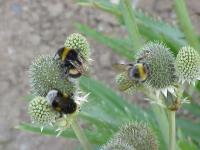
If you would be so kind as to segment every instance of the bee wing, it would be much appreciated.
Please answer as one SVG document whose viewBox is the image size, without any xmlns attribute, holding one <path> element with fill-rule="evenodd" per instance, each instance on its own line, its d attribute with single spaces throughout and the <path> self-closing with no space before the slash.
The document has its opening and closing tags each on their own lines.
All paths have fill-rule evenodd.
<svg viewBox="0 0 200 150">
<path fill-rule="evenodd" d="M 131 87 L 133 85 L 129 84 L 131 85 L 121 86 L 119 87 L 118 85 L 118 89 L 123 92 L 124 91 L 125 91 Z"/>
<path fill-rule="evenodd" d="M 134 65 L 132 64 L 113 64 L 112 67 L 115 71 L 120 73 L 126 71 L 131 67 Z"/>
<path fill-rule="evenodd" d="M 70 62 L 77 70 L 79 72 L 83 75 L 85 76 L 89 76 L 89 72 L 85 69 L 83 65 L 80 65 L 75 62 L 71 61 Z"/>
</svg>

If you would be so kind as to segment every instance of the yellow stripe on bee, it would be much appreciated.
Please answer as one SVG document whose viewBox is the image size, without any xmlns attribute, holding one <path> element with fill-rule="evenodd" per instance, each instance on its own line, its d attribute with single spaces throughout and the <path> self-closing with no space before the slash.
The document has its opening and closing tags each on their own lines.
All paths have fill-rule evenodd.
<svg viewBox="0 0 200 150">
<path fill-rule="evenodd" d="M 64 93 L 63 94 L 64 97 L 68 97 L 68 94 Z"/>
<path fill-rule="evenodd" d="M 144 70 L 144 68 L 143 64 L 138 64 L 137 67 L 138 65 L 138 70 L 142 80 L 145 80 L 147 76 Z"/>
<path fill-rule="evenodd" d="M 61 60 L 64 61 L 67 55 L 70 50 L 70 48 L 64 48 L 64 51 L 63 51 Z"/>
</svg>

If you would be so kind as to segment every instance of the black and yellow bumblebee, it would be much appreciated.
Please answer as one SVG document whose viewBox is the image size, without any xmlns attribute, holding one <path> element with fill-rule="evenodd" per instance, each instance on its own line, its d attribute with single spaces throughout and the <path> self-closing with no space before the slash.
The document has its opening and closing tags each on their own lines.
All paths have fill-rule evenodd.
<svg viewBox="0 0 200 150">
<path fill-rule="evenodd" d="M 54 110 L 60 114 L 60 116 L 61 118 L 63 114 L 70 114 L 74 113 L 77 109 L 77 105 L 73 98 L 74 95 L 72 94 L 68 95 L 64 94 L 58 90 L 54 89 L 49 91 L 46 97 L 49 104 L 53 109 Z"/>
<path fill-rule="evenodd" d="M 128 64 L 114 64 L 113 67 L 116 71 L 122 73 L 124 72 L 126 75 L 128 79 L 127 80 L 125 85 L 118 87 L 120 91 L 124 91 L 131 87 L 133 84 L 137 84 L 140 83 L 145 82 L 148 77 L 150 72 L 149 70 L 149 66 L 145 63 L 141 62 L 136 62 L 138 63 Z"/>
<path fill-rule="evenodd" d="M 86 72 L 83 66 L 83 64 L 85 61 L 83 57 L 82 57 L 80 53 L 80 49 L 75 49 L 64 47 L 62 47 L 58 49 L 54 57 L 54 59 L 58 60 L 61 65 L 61 66 L 64 70 L 63 76 L 68 76 L 72 78 L 77 78 L 79 77 Z"/>
<path fill-rule="evenodd" d="M 143 63 L 137 63 L 133 64 L 114 64 L 113 66 L 117 71 L 122 72 L 127 71 L 129 79 L 132 80 L 134 80 L 140 82 L 144 82 L 147 78 L 149 74 L 149 68 L 147 64 Z"/>
</svg>

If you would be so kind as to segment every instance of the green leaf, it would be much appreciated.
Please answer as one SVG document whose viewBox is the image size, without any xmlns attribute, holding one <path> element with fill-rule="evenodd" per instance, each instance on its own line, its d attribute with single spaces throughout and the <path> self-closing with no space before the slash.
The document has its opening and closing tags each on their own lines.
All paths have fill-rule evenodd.
<svg viewBox="0 0 200 150">
<path fill-rule="evenodd" d="M 127 31 L 129 35 L 130 43 L 131 43 L 133 48 L 135 49 L 133 50 L 138 50 L 140 47 L 141 49 L 142 43 L 140 35 L 136 21 L 134 12 L 133 11 L 131 5 L 132 7 L 130 0 L 121 0 L 120 3 L 121 13 L 126 26 Z"/>
<path fill-rule="evenodd" d="M 200 115 L 200 105 L 199 104 L 195 102 L 192 102 L 189 104 L 184 105 L 184 108 L 190 112 L 194 115 L 199 119 L 200 119 L 199 117 Z"/>
<path fill-rule="evenodd" d="M 76 24 L 76 26 L 79 30 L 80 31 L 85 34 L 85 35 L 90 37 L 107 46 L 117 53 L 121 56 L 123 56 L 130 60 L 133 60 L 134 58 L 135 52 L 132 50 L 131 45 L 128 41 L 129 40 L 122 39 L 124 40 L 120 39 L 112 38 L 105 35 L 100 32 L 95 31 L 97 30 L 92 29 L 86 25 L 80 24 Z"/>
<path fill-rule="evenodd" d="M 89 121 L 90 125 L 92 121 L 92 125 L 96 126 L 96 129 L 107 136 L 105 136 L 105 141 L 107 141 L 117 130 L 121 125 L 127 122 L 136 120 L 139 121 L 143 121 L 148 122 L 150 123 L 152 128 L 155 130 L 159 140 L 162 144 L 160 145 L 161 149 L 166 149 L 161 132 L 151 113 L 147 113 L 144 111 L 138 106 L 136 104 L 132 105 L 130 104 L 125 100 L 117 95 L 110 88 L 106 87 L 102 84 L 97 81 L 85 77 L 81 77 L 80 84 L 81 88 L 85 91 L 91 93 L 88 104 L 83 108 L 83 113 L 81 113 L 81 117 L 85 120 Z M 101 129 L 105 129 L 103 130 L 101 132 Z M 106 133 L 110 134 L 108 135 L 108 137 Z"/>
<path fill-rule="evenodd" d="M 99 82 L 86 77 L 81 77 L 80 81 L 80 85 L 83 90 L 90 93 L 91 98 L 89 99 L 91 100 L 86 111 L 88 111 L 88 109 L 91 109 L 95 108 L 95 109 L 93 110 L 100 109 L 101 109 L 100 113 L 97 110 L 97 115 L 101 115 L 101 113 L 103 113 L 102 109 L 103 110 L 105 111 L 107 115 L 114 115 L 110 117 L 112 117 L 116 115 L 121 115 L 125 120 L 130 119 L 134 119 L 145 120 L 147 115 L 147 114 L 144 113 L 142 109 L 137 106 L 130 105 L 128 102 L 121 97 L 119 96 L 113 91 L 109 88 L 105 86 Z M 98 108 L 96 108 L 95 107 L 97 104 Z M 118 120 L 116 119 L 114 117 L 114 120 Z M 90 105 L 93 105 L 91 108 Z M 113 118 L 111 118 L 112 119 L 113 121 Z M 93 101 L 92 99 L 93 97 Z"/>
<path fill-rule="evenodd" d="M 147 15 L 141 11 L 134 11 L 136 18 L 136 22 L 137 22 L 140 33 L 147 39 L 152 41 L 155 40 L 160 40 L 166 43 L 172 48 L 174 53 L 176 54 L 178 49 L 182 46 L 185 45 L 187 45 L 184 34 L 178 29 L 178 27 L 170 25 L 161 20 L 156 19 Z M 113 4 L 111 4 L 108 0 L 106 4 L 105 3 L 100 1 L 94 0 L 90 3 L 90 2 L 91 1 L 87 0 L 86 1 L 91 4 L 91 6 L 101 9 L 116 16 L 120 21 L 121 23 L 125 23 L 123 22 L 122 13 L 120 12 L 120 8 Z M 96 5 L 93 5 L 95 1 Z M 155 34 L 157 35 L 155 36 L 151 36 Z"/>
<path fill-rule="evenodd" d="M 199 50 L 199 46 L 200 48 L 199 42 L 198 40 L 196 31 L 195 31 L 189 16 L 186 6 L 185 0 L 174 0 L 174 4 L 176 12 L 177 17 L 180 24 L 180 26 L 182 29 L 185 35 L 187 40 L 191 46 L 193 46 L 198 52 Z"/>
<path fill-rule="evenodd" d="M 181 129 L 183 135 L 187 137 L 190 137 L 194 140 L 198 142 L 200 142 L 200 123 L 196 122 L 198 123 L 191 122 L 193 121 L 186 119 L 178 119 L 176 120 L 177 124 L 177 127 Z"/>
<path fill-rule="evenodd" d="M 27 131 L 40 134 L 43 135 L 57 136 L 58 132 L 54 129 L 49 127 L 44 127 L 43 131 L 41 133 L 41 128 L 32 124 L 23 122 L 24 123 L 20 123 L 16 128 L 17 129 L 25 131 Z M 101 140 L 98 136 L 97 137 L 95 132 L 92 132 L 88 130 L 84 130 L 85 133 L 90 141 L 94 143 L 99 143 L 97 144 L 102 143 L 102 138 Z M 76 137 L 72 129 L 70 128 L 62 132 L 60 136 L 66 138 L 76 138 Z"/>
<path fill-rule="evenodd" d="M 178 144 L 181 149 L 182 150 L 198 150 L 198 148 L 195 144 L 190 141 L 183 140 L 179 140 L 178 143 Z"/>
</svg>

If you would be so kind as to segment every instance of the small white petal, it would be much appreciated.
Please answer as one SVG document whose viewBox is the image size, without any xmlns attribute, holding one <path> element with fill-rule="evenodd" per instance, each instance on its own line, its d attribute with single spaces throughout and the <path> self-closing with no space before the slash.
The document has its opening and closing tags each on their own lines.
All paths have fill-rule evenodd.
<svg viewBox="0 0 200 150">
<path fill-rule="evenodd" d="M 185 80 L 182 79 L 181 84 L 184 84 Z"/>
<path fill-rule="evenodd" d="M 192 83 L 193 86 L 196 86 L 196 84 L 194 80 Z"/>
<path fill-rule="evenodd" d="M 42 133 L 44 128 L 43 125 L 40 129 L 41 133 Z"/>
<path fill-rule="evenodd" d="M 58 137 L 62 134 L 63 130 L 60 130 L 56 136 L 57 137 Z"/>
<path fill-rule="evenodd" d="M 173 87 L 169 87 L 168 89 L 169 93 L 173 94 L 175 97 L 177 96 L 175 90 L 175 88 Z"/>
<path fill-rule="evenodd" d="M 156 97 L 159 98 L 160 94 L 160 93 L 159 89 L 157 92 L 156 90 Z"/>
<path fill-rule="evenodd" d="M 152 100 L 148 98 L 144 98 L 144 100 L 149 101 L 150 101 Z"/>
<path fill-rule="evenodd" d="M 162 92 L 163 93 L 166 98 L 167 96 L 167 89 L 163 89 Z"/>
</svg>

